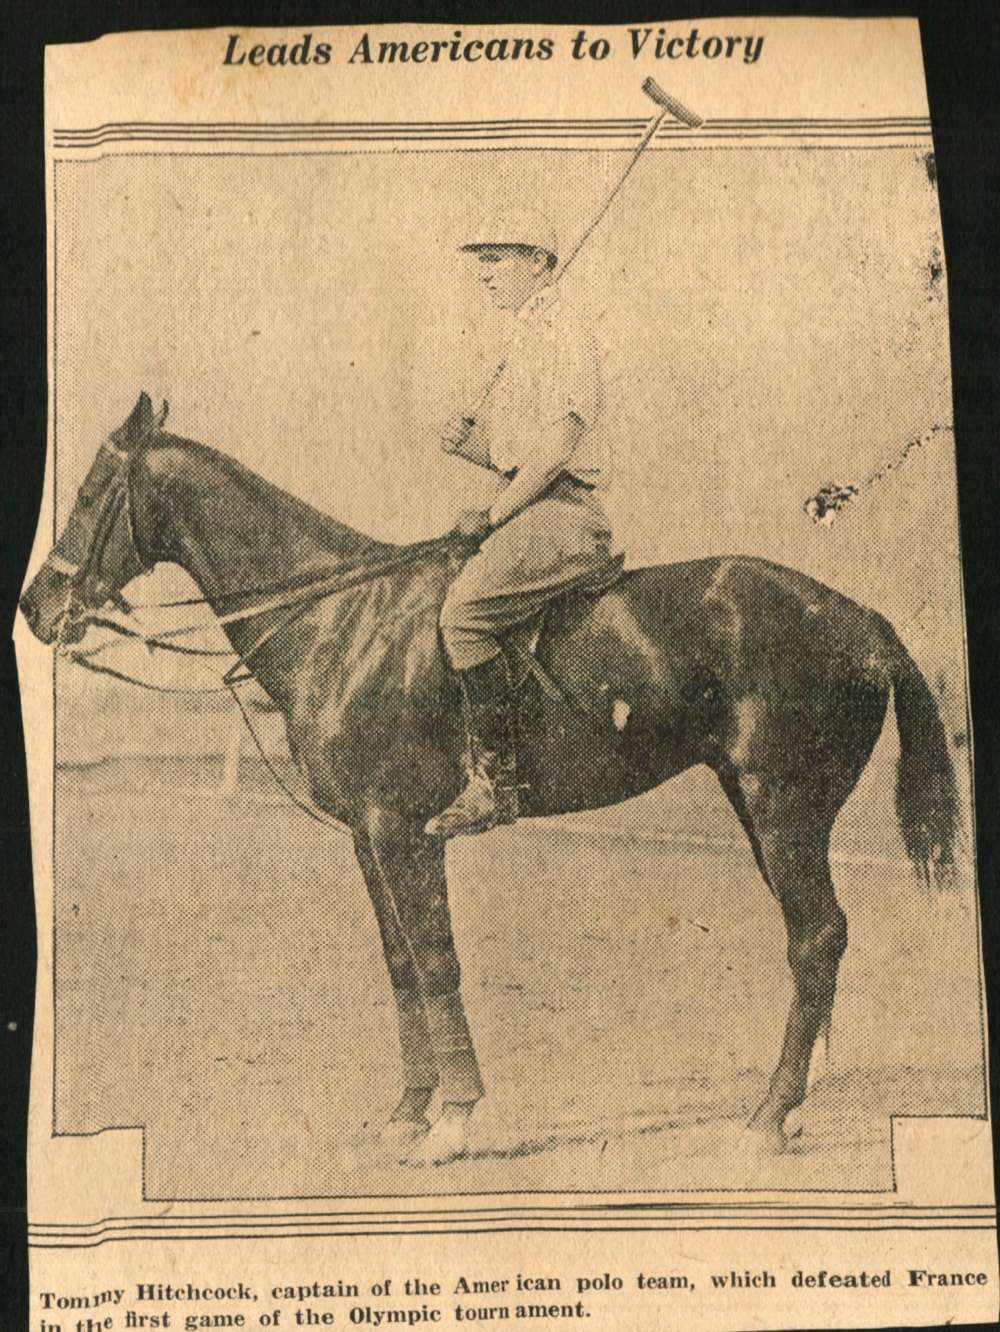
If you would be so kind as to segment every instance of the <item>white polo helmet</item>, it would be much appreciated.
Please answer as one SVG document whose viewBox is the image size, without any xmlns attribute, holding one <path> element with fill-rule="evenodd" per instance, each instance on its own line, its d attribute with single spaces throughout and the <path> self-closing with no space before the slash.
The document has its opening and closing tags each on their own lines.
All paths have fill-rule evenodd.
<svg viewBox="0 0 1000 1332">
<path fill-rule="evenodd" d="M 554 225 L 543 215 L 530 208 L 501 208 L 487 215 L 475 230 L 473 238 L 459 248 L 465 252 L 498 247 L 522 246 L 545 252 L 555 259 L 558 254 L 558 242 Z"/>
</svg>

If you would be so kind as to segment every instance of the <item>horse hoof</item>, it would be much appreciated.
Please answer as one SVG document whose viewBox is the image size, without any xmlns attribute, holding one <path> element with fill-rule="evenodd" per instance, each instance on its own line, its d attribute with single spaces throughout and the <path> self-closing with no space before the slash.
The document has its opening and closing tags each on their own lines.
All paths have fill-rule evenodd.
<svg viewBox="0 0 1000 1332">
<path fill-rule="evenodd" d="M 782 1127 L 777 1124 L 756 1124 L 752 1122 L 743 1129 L 741 1136 L 741 1147 L 748 1156 L 759 1159 L 772 1157 L 783 1153 L 786 1148 L 788 1140 Z"/>
<path fill-rule="evenodd" d="M 424 1118 L 413 1120 L 392 1120 L 384 1125 L 379 1134 L 379 1142 L 382 1149 L 396 1160 L 402 1162 L 407 1161 L 415 1146 L 426 1137 L 431 1127 L 430 1122 Z"/>
<path fill-rule="evenodd" d="M 459 1159 L 465 1155 L 467 1147 L 466 1138 L 468 1114 L 456 1115 L 444 1115 L 435 1121 L 428 1132 L 408 1157 L 408 1164 L 419 1166 L 440 1166 Z"/>
</svg>

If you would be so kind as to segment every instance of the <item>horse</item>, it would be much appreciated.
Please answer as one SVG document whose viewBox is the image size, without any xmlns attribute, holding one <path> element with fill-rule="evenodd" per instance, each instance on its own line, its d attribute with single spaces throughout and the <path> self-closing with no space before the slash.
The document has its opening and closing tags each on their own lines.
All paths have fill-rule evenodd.
<svg viewBox="0 0 1000 1332">
<path fill-rule="evenodd" d="M 422 831 L 428 818 L 453 800 L 462 780 L 464 739 L 459 694 L 439 646 L 437 616 L 446 588 L 471 548 L 449 536 L 407 547 L 364 536 L 264 480 L 229 456 L 165 430 L 145 391 L 127 420 L 103 441 L 59 540 L 21 598 L 20 608 L 36 638 L 66 651 L 109 604 L 128 609 L 121 589 L 159 564 L 177 564 L 193 578 L 225 629 L 233 651 L 283 715 L 290 750 L 317 810 L 347 826 L 374 909 L 397 1007 L 403 1094 L 379 1133 L 398 1159 L 425 1166 L 455 1160 L 466 1150 L 468 1119 L 485 1090 L 463 1004 L 449 908 L 444 843 Z M 516 706 L 522 816 L 548 816 L 615 805 L 701 763 L 714 771 L 749 840 L 758 869 L 783 912 L 793 992 L 780 1054 L 766 1093 L 742 1131 L 766 1155 L 787 1145 L 786 1118 L 806 1097 L 811 1055 L 828 1030 L 848 927 L 832 882 L 828 846 L 835 818 L 869 761 L 893 694 L 900 745 L 895 795 L 903 844 L 920 880 L 944 885 L 954 874 L 959 820 L 957 790 L 941 715 L 924 677 L 887 619 L 802 573 L 759 558 L 722 556 L 626 571 L 609 588 L 564 594 L 520 640 L 520 672 Z"/>
</svg>

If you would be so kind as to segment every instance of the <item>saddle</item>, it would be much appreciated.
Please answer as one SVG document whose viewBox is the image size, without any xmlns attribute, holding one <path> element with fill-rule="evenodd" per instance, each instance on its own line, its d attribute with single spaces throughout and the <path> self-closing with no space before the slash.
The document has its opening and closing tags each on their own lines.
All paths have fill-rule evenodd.
<svg viewBox="0 0 1000 1332">
<path fill-rule="evenodd" d="M 509 666 L 512 684 L 516 690 L 520 689 L 531 675 L 535 677 L 544 692 L 554 698 L 562 698 L 563 692 L 540 663 L 535 652 L 547 618 L 558 607 L 565 607 L 574 601 L 585 601 L 598 598 L 618 584 L 624 575 L 625 554 L 618 554 L 611 562 L 605 574 L 598 581 L 589 581 L 583 586 L 570 588 L 557 596 L 528 620 L 507 631 L 499 640 Z"/>
<path fill-rule="evenodd" d="M 383 602 L 373 614 L 370 628 L 372 642 L 378 641 L 377 656 L 382 654 L 385 642 L 403 643 L 404 652 L 418 640 L 426 645 L 418 654 L 424 663 L 442 651 L 438 631 L 438 617 L 448 586 L 476 549 L 467 541 L 456 541 L 452 534 L 443 537 L 404 549 L 403 561 L 432 571 L 429 579 L 419 577 L 403 586 L 387 607 Z M 499 641 L 508 663 L 514 688 L 522 687 L 530 675 L 534 675 L 545 693 L 554 699 L 563 693 L 545 671 L 535 654 L 540 637 L 549 615 L 598 598 L 617 585 L 624 576 L 625 555 L 619 555 L 610 560 L 604 571 L 558 593 L 541 609 L 500 636 Z M 352 586 L 368 586 L 367 580 L 363 578 Z M 353 634 L 361 632 L 357 623 L 353 622 Z"/>
</svg>

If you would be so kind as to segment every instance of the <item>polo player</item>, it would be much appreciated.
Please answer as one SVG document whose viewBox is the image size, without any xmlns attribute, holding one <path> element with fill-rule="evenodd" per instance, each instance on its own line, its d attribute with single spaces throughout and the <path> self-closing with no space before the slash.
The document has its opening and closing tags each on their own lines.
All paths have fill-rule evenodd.
<svg viewBox="0 0 1000 1332">
<path fill-rule="evenodd" d="M 454 417 L 443 430 L 443 450 L 500 472 L 506 481 L 488 511 L 463 511 L 454 530 L 481 543 L 450 587 L 439 622 L 445 651 L 462 687 L 468 743 L 466 785 L 453 803 L 427 823 L 426 832 L 443 838 L 482 832 L 518 818 L 518 795 L 511 679 L 499 636 L 532 617 L 551 600 L 568 590 L 606 583 L 613 563 L 610 524 L 599 496 L 610 481 L 610 456 L 599 429 L 603 403 L 600 364 L 596 343 L 578 315 L 566 307 L 554 282 L 558 251 L 555 232 L 547 218 L 527 209 L 508 209 L 489 217 L 462 250 L 475 256 L 478 275 L 495 304 L 514 313 L 515 330 L 496 380 L 478 410 Z"/>
</svg>

